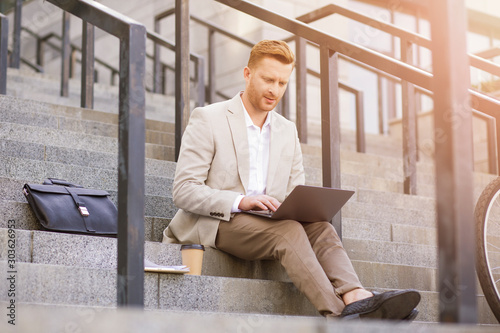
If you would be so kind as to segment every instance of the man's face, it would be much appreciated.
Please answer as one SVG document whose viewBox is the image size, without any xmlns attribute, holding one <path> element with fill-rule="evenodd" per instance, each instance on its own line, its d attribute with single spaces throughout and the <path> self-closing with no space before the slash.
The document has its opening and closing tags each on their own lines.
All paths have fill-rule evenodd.
<svg viewBox="0 0 500 333">
<path fill-rule="evenodd" d="M 285 64 L 271 57 L 265 57 L 258 62 L 254 68 L 245 67 L 244 74 L 246 85 L 245 94 L 253 110 L 247 110 L 250 112 L 267 112 L 273 110 L 285 92 L 293 68 L 293 64 Z"/>
</svg>

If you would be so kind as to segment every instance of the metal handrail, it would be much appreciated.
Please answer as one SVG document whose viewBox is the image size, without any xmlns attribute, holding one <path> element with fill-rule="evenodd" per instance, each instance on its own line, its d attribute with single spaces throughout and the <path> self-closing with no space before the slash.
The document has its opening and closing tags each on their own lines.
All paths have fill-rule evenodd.
<svg viewBox="0 0 500 333">
<path fill-rule="evenodd" d="M 492 58 L 500 55 L 500 48 L 498 47 L 494 47 L 480 52 L 475 53 L 476 56 L 486 59 L 490 59 Z"/>
<path fill-rule="evenodd" d="M 358 152 L 366 152 L 365 136 L 363 122 L 363 94 L 362 92 L 339 81 L 339 88 L 353 94 L 355 96 L 356 118 L 356 146 Z M 251 48 L 256 43 L 234 34 L 215 24 L 207 21 L 195 15 L 191 14 L 189 19 L 207 28 L 211 31 L 219 33 L 231 39 Z M 209 79 L 209 83 L 207 87 L 208 95 L 209 97 L 207 101 L 209 103 L 214 101 L 214 96 L 220 96 L 224 98 L 228 97 L 222 93 L 214 89 L 214 85 Z M 161 13 L 160 13 L 155 16 L 155 27 L 158 27 L 158 22 L 176 13 L 174 9 L 169 9 Z M 213 74 L 209 77 L 213 78 L 216 75 L 213 75 L 214 70 L 212 60 L 213 54 L 209 54 L 209 71 Z"/>
<path fill-rule="evenodd" d="M 8 65 L 13 68 L 19 68 L 20 64 L 20 48 L 21 42 L 20 37 L 21 15 L 22 4 L 22 0 L 15 0 L 14 7 L 14 15 L 13 13 L 14 19 L 13 30 L 12 55 L 9 60 L 10 64 Z"/>
<path fill-rule="evenodd" d="M 145 89 L 144 80 L 145 72 L 146 30 L 143 25 L 96 2 L 84 0 L 47 0 L 47 1 L 118 38 L 120 43 L 119 121 L 118 182 L 118 242 L 117 297 L 118 305 L 144 307 L 144 214 L 145 126 Z"/>
<path fill-rule="evenodd" d="M 44 36 L 40 36 L 28 28 L 24 27 L 21 27 L 21 30 L 26 32 L 36 39 L 39 47 L 37 49 L 36 60 L 37 58 L 37 65 L 42 67 L 44 62 L 43 60 L 44 56 L 41 47 L 42 43 L 47 45 L 54 50 L 61 53 L 61 47 L 49 41 L 54 38 L 62 42 L 62 37 L 53 32 L 45 35 Z M 111 77 L 119 73 L 119 69 L 116 68 L 102 60 L 98 58 L 94 58 L 95 62 L 109 70 L 111 73 Z M 74 43 L 70 43 L 71 50 L 76 51 L 82 54 L 82 48 Z M 76 58 L 75 61 L 79 61 Z M 70 78 L 72 75 L 70 73 Z M 113 82 L 113 79 L 110 80 Z"/>
<path fill-rule="evenodd" d="M 323 7 L 298 17 L 297 20 L 308 23 L 321 19 L 333 14 L 338 14 L 354 20 L 389 34 L 401 38 L 401 45 L 405 42 L 430 49 L 431 47 L 431 40 L 418 34 L 401 29 L 396 26 L 353 11 L 338 5 L 330 4 Z M 477 55 L 469 54 L 469 59 L 470 65 L 481 70 L 488 72 L 493 75 L 500 76 L 500 66 Z M 342 58 L 376 74 L 381 75 L 394 82 L 405 83 L 400 78 L 388 75 L 377 69 L 354 60 L 347 57 L 342 56 Z M 493 160 L 490 164 L 490 173 L 496 174 L 498 171 L 496 167 L 497 162 Z M 489 142 L 495 140 L 496 136 L 492 133 L 488 137 L 488 146 L 498 146 L 500 143 L 496 144 Z M 402 47 L 401 55 L 408 58 L 406 54 L 407 50 Z M 500 152 L 495 154 L 498 157 L 494 160 L 500 159 Z M 494 155 L 489 155 L 490 161 L 494 159 Z M 293 36 L 288 39 L 291 40 L 296 37 Z M 313 42 L 308 44 L 316 46 Z M 492 51 L 487 54 L 494 54 Z"/>
<path fill-rule="evenodd" d="M 339 88 L 345 91 L 354 95 L 355 99 L 355 105 L 356 113 L 355 111 L 356 119 L 356 124 L 355 128 L 356 134 L 356 151 L 362 153 L 366 153 L 366 139 L 364 127 L 364 113 L 363 92 L 351 86 L 346 84 L 339 81 Z M 311 75 L 317 78 L 321 78 L 320 73 L 316 71 L 311 69 L 307 69 L 307 74 Z"/>
<path fill-rule="evenodd" d="M 444 140 L 436 141 L 436 178 L 439 270 L 440 316 L 441 321 L 472 323 L 476 321 L 476 291 L 474 271 L 466 268 L 463 264 L 474 263 L 473 250 L 474 243 L 470 221 L 472 215 L 472 177 L 470 165 L 472 159 L 471 138 L 467 131 L 463 137 L 459 130 L 469 131 L 470 127 L 470 113 L 473 108 L 486 112 L 496 113 L 497 125 L 499 120 L 500 102 L 470 89 L 467 80 L 468 72 L 465 45 L 464 1 L 457 2 L 457 11 L 452 11 L 452 2 L 433 2 L 430 8 L 435 10 L 433 17 L 433 43 L 444 43 L 443 55 L 433 51 L 434 76 L 415 67 L 328 35 L 299 21 L 287 18 L 244 0 L 215 0 L 223 4 L 292 33 L 301 38 L 308 39 L 320 46 L 322 133 L 323 185 L 339 184 L 340 171 L 331 169 L 339 167 L 339 137 L 334 135 L 339 128 L 339 110 L 336 87 L 338 83 L 338 53 L 343 53 L 352 58 L 399 77 L 404 81 L 403 96 L 414 94 L 414 89 L 409 83 L 414 84 L 430 91 L 442 89 L 444 93 L 434 96 L 437 107 L 444 117 L 435 116 L 435 128 L 443 130 Z M 451 117 L 460 116 L 458 102 L 464 103 L 464 121 L 457 126 Z M 402 60 L 411 60 L 410 43 L 402 43 L 402 49 L 409 51 Z M 461 288 L 464 292 L 450 300 L 445 296 Z M 446 56 L 451 57 L 458 65 L 455 73 Z M 458 30 L 459 36 L 455 41 L 452 36 L 454 28 Z M 403 165 L 417 163 L 404 157 Z M 410 119 L 409 123 L 416 124 L 414 115 L 407 115 Z M 441 23 L 438 14 L 443 14 L 443 19 Z M 465 97 L 463 101 L 458 101 L 461 96 Z M 403 133 L 407 129 L 403 123 Z M 452 53 L 458 50 L 457 57 Z M 443 34 L 435 33 L 442 30 Z M 470 96 L 471 106 L 467 94 Z M 414 129 L 408 129 L 414 133 Z"/>
<path fill-rule="evenodd" d="M 0 94 L 6 94 L 7 84 L 7 76 L 8 54 L 8 18 L 4 15 L 0 13 Z"/>
<path fill-rule="evenodd" d="M 194 77 L 190 80 L 196 82 L 197 90 L 197 100 L 196 105 L 200 106 L 205 104 L 205 99 L 204 74 L 204 57 L 194 52 L 190 52 L 190 60 L 194 62 L 195 66 L 195 70 Z M 147 30 L 147 38 L 154 42 L 156 47 L 156 45 L 162 46 L 172 51 L 175 51 L 175 44 L 169 41 L 160 35 L 156 32 L 151 31 Z M 176 69 L 160 61 L 159 57 L 157 53 L 153 55 L 147 55 L 147 57 L 155 62 L 154 68 L 157 68 L 158 63 L 165 68 L 172 70 Z M 157 75 L 159 72 L 164 73 L 162 71 L 153 70 L 153 76 L 156 83 L 158 79 Z M 165 76 L 163 76 L 161 81 L 163 86 L 165 81 Z M 155 91 L 154 87 L 152 91 Z"/>
<path fill-rule="evenodd" d="M 430 49 L 431 47 L 431 41 L 428 39 L 418 34 L 398 28 L 397 26 L 383 21 L 377 20 L 372 17 L 353 11 L 341 6 L 333 4 L 328 4 L 328 5 L 300 16 L 295 19 L 305 23 L 310 23 L 333 14 L 338 14 L 370 26 L 371 27 L 385 32 L 392 35 Z"/>
<path fill-rule="evenodd" d="M 297 19 L 308 23 L 325 17 L 332 14 L 339 14 L 375 28 L 400 38 L 402 42 L 409 41 L 423 47 L 430 48 L 431 41 L 423 36 L 398 28 L 391 24 L 386 23 L 358 13 L 340 6 L 331 4 L 301 16 Z M 500 75 L 500 66 L 475 55 L 469 54 L 470 65 L 477 68 L 498 76 Z M 346 61 L 354 62 L 358 65 L 378 75 L 382 75 L 391 81 L 403 83 L 401 79 L 384 73 L 377 69 L 352 60 L 343 56 Z M 489 172 L 497 174 L 498 170 L 496 166 L 497 160 L 493 161 L 495 155 L 500 159 L 500 152 L 493 155 L 489 154 L 490 164 Z M 495 140 L 496 136 L 489 131 L 488 142 L 488 147 L 497 146 L 499 145 L 489 141 Z M 402 56 L 406 50 L 402 49 Z M 293 35 L 290 40 L 294 38 Z"/>
<path fill-rule="evenodd" d="M 209 36 L 211 31 L 219 33 L 248 47 L 252 47 L 255 43 L 252 41 L 236 35 L 217 25 L 206 21 L 196 15 L 190 14 L 190 19 L 199 24 L 204 26 L 209 29 Z M 208 83 L 206 89 L 207 93 L 205 98 L 207 103 L 211 103 L 215 101 L 215 96 L 225 96 L 222 92 L 216 90 L 214 82 L 215 75 L 213 75 L 215 65 L 212 58 L 213 51 L 209 51 L 208 68 L 209 75 L 208 76 Z M 173 7 L 154 16 L 154 23 L 156 32 L 159 32 L 159 22 L 168 17 L 175 14 L 175 9 Z M 162 82 L 157 76 L 160 71 L 154 71 L 155 82 Z M 159 61 L 159 52 L 156 53 L 155 61 Z M 175 49 L 174 45 L 171 49 Z M 154 66 L 157 68 L 158 64 Z"/>
<path fill-rule="evenodd" d="M 370 26 L 371 27 L 387 33 L 393 36 L 399 37 L 400 39 L 431 50 L 431 40 L 421 35 L 399 28 L 392 24 L 381 21 L 369 16 L 364 15 L 335 4 L 328 4 L 328 5 L 299 17 L 296 19 L 305 23 L 310 23 L 333 14 L 338 14 Z M 469 59 L 471 66 L 488 72 L 497 76 L 500 76 L 500 66 L 477 55 L 469 54 Z"/>
<path fill-rule="evenodd" d="M 50 39 L 54 38 L 62 42 L 62 37 L 53 32 L 43 36 L 40 36 L 28 28 L 21 26 L 21 30 L 26 32 L 36 39 L 38 44 L 36 57 L 38 65 L 28 64 L 30 67 L 39 72 L 43 72 L 42 68 L 43 62 L 43 53 L 41 47 L 42 44 L 46 44 L 57 52 L 61 52 L 61 47 L 51 42 Z M 192 81 L 196 82 L 197 86 L 201 86 L 201 89 L 198 90 L 197 105 L 202 105 L 205 99 L 204 92 L 204 79 L 203 75 L 204 71 L 204 61 L 203 56 L 191 52 L 190 59 L 194 62 L 195 68 L 195 72 Z M 156 44 L 164 47 L 175 52 L 175 45 L 161 36 L 155 33 L 156 32 L 147 31 L 147 38 Z M 106 62 L 94 56 L 94 61 L 110 71 L 111 75 L 111 85 L 115 84 L 114 76 L 119 74 L 119 70 Z M 81 47 L 73 43 L 70 43 L 71 53 L 75 52 L 84 53 Z M 166 69 L 175 70 L 174 67 L 160 61 L 161 66 Z M 70 67 L 72 69 L 74 68 L 73 62 L 81 62 L 81 60 L 73 57 Z M 147 59 L 155 59 L 154 55 L 146 54 Z M 70 77 L 73 77 L 73 70 L 70 71 Z"/>
<path fill-rule="evenodd" d="M 229 0 L 215 0 L 230 7 L 278 27 L 295 35 L 320 46 L 320 59 L 325 68 L 320 71 L 331 72 L 330 66 L 336 66 L 337 53 L 343 54 L 344 57 L 354 60 L 387 73 L 402 80 L 432 92 L 432 74 L 416 67 L 369 49 L 329 35 L 302 22 L 285 17 L 244 0 L 233 1 Z M 330 139 L 334 134 L 329 124 L 328 134 L 322 133 L 323 161 L 323 182 L 326 187 L 333 179 L 340 180 L 340 171 L 331 169 L 339 164 L 340 153 L 336 147 L 337 142 L 330 142 Z M 492 116 L 500 110 L 500 102 L 474 91 L 469 90 L 472 103 L 476 109 Z M 323 113 L 329 113 L 331 108 L 335 108 L 338 101 L 332 101 L 335 87 L 327 87 L 336 84 L 333 82 L 339 78 L 331 78 L 327 72 L 322 77 L 322 118 L 324 119 Z M 405 167 L 416 170 L 416 158 L 412 161 L 404 162 Z M 413 177 L 412 183 L 416 183 L 416 173 L 410 170 L 405 170 L 405 174 Z M 334 117 L 338 117 L 338 108 L 334 113 Z M 497 119 L 497 129 L 500 127 Z M 496 139 L 500 140 L 500 134 Z"/>
</svg>

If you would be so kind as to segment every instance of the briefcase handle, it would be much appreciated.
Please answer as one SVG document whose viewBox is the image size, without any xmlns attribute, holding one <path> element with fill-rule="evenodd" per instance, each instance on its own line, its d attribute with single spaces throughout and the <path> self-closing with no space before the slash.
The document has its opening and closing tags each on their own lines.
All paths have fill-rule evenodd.
<svg viewBox="0 0 500 333">
<path fill-rule="evenodd" d="M 53 178 L 48 178 L 44 180 L 43 184 L 46 185 L 58 185 L 62 186 L 79 188 L 83 188 L 83 186 L 77 184 L 71 183 L 65 180 Z"/>
</svg>

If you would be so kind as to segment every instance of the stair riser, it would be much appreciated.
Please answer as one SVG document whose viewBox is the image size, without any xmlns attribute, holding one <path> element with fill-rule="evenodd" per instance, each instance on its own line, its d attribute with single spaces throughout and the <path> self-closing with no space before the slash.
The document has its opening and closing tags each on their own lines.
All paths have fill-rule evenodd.
<svg viewBox="0 0 500 333">
<path fill-rule="evenodd" d="M 116 153 L 107 153 L 85 150 L 79 150 L 70 148 L 53 146 L 46 146 L 41 144 L 18 142 L 7 140 L 0 140 L 0 156 L 58 163 L 83 166 L 84 167 L 104 169 L 116 169 L 118 164 L 118 158 Z M 175 162 L 167 161 L 163 161 L 147 158 L 145 165 L 145 174 L 163 177 L 173 178 L 175 173 Z"/>
<path fill-rule="evenodd" d="M 21 262 L 78 267 L 101 268 L 116 268 L 117 251 L 115 238 L 98 237 L 60 233 L 22 230 L 17 229 L 16 234 L 16 247 L 17 261 Z M 385 253 L 379 262 L 360 259 L 354 260 L 356 269 L 365 286 L 396 289 L 413 287 L 422 290 L 435 291 L 435 267 L 409 267 L 405 262 L 387 263 L 391 258 L 390 253 Z M 264 261 L 250 262 L 241 260 L 217 250 L 206 248 L 202 275 L 221 276 L 284 281 L 290 281 L 278 261 Z M 177 265 L 181 264 L 180 246 L 155 242 L 146 242 L 145 250 L 146 258 L 156 263 L 166 265 Z M 0 252 L 0 260 L 7 260 L 8 254 L 6 246 L 8 237 L 7 229 L 0 229 L 0 239 L 4 245 Z M 389 251 L 392 246 L 385 244 Z M 352 252 L 347 248 L 348 253 Z"/>
<path fill-rule="evenodd" d="M 0 195 L 5 195 L 9 197 L 2 203 L 2 207 L 14 208 L 12 211 L 7 211 L 2 214 L 8 219 L 15 219 L 16 221 L 20 221 L 19 226 L 21 228 L 29 228 L 34 225 L 34 217 L 33 217 L 28 204 L 22 193 L 22 185 L 25 183 L 10 183 L 13 192 L 8 192 L 7 189 L 0 189 Z M 146 195 L 145 198 L 145 216 L 170 219 L 174 216 L 177 211 L 171 198 L 150 196 Z M 117 192 L 112 191 L 108 191 L 112 202 L 117 206 Z M 5 226 L 6 220 L 0 221 L 0 226 Z M 0 182 L 1 185 L 5 182 Z"/>
<path fill-rule="evenodd" d="M 101 136 L 96 136 L 88 134 L 74 132 L 63 130 L 58 130 L 11 123 L 0 123 L 0 140 L 4 140 L 12 142 L 21 142 L 42 145 L 39 147 L 48 146 L 53 146 L 69 148 L 80 150 L 95 151 L 99 152 L 116 154 L 118 150 L 118 143 L 116 138 Z M 150 143 L 146 143 L 146 157 L 151 158 L 169 160 L 173 160 L 173 156 L 174 149 L 173 147 L 154 144 Z"/>
<path fill-rule="evenodd" d="M 116 138 L 118 135 L 118 128 L 117 121 L 114 121 L 110 124 L 96 121 L 77 119 L 49 114 L 33 112 L 23 112 L 19 111 L 15 112 L 2 108 L 0 103 L 0 118 L 3 123 L 12 123 L 50 129 L 57 129 L 71 132 Z M 146 127 L 146 142 L 156 144 L 171 146 L 175 146 L 174 133 L 170 132 L 162 132 L 155 130 L 151 130 Z"/>
<path fill-rule="evenodd" d="M 9 74 L 9 83 L 7 86 L 7 97 L 15 100 L 23 99 L 55 104 L 70 107 L 74 109 L 80 109 L 80 82 L 77 80 L 69 80 L 69 97 L 60 97 L 60 88 L 59 83 L 52 80 L 34 76 L 14 80 L 12 79 L 16 74 Z M 146 118 L 166 122 L 174 122 L 174 117 L 175 102 L 173 96 L 168 96 L 153 94 L 146 92 Z M 94 84 L 94 110 L 107 113 L 118 113 L 119 103 L 118 87 Z M 31 85 L 36 86 L 36 89 L 25 89 Z M 14 111 L 21 108 L 13 108 Z M 11 98 L 14 96 L 18 98 Z"/>
<path fill-rule="evenodd" d="M 145 292 L 144 301 L 146 309 L 163 309 L 189 311 L 231 312 L 252 312 L 272 314 L 310 315 L 318 315 L 316 311 L 307 299 L 289 282 L 268 281 L 201 276 L 145 273 Z M 61 304 L 103 306 L 116 306 L 116 289 L 117 279 L 115 269 L 98 269 L 17 263 L 16 296 L 16 302 L 27 303 Z M 6 284 L 1 284 L 0 289 L 1 301 L 8 301 Z M 4 273 L 8 270 L 5 262 L 0 262 L 0 268 Z M 241 295 L 245 295 L 246 302 L 241 302 Z"/>
<path fill-rule="evenodd" d="M 0 156 L 0 178 L 16 180 L 20 182 L 37 183 L 42 183 L 45 178 L 53 178 L 64 179 L 73 183 L 79 184 L 85 187 L 90 188 L 102 189 L 110 191 L 117 191 L 117 183 L 118 175 L 117 170 L 92 168 L 73 165 L 13 158 L 4 157 Z M 171 197 L 173 179 L 148 175 L 145 178 L 145 195 L 154 196 Z M 22 186 L 18 189 L 22 190 Z"/>
<path fill-rule="evenodd" d="M 169 274 L 159 274 L 145 273 L 145 292 L 144 301 L 146 309 L 164 309 L 181 311 L 236 312 L 299 315 L 317 315 L 316 311 L 291 283 L 284 282 L 226 278 L 203 276 L 188 276 Z M 112 269 L 95 269 L 18 263 L 16 277 L 16 303 L 27 303 L 60 304 L 92 306 L 107 306 L 111 307 L 116 305 L 116 271 Z M 438 303 L 438 292 L 421 292 L 422 300 L 417 308 L 420 312 L 418 321 L 435 322 L 439 320 Z M 482 323 L 496 323 L 488 309 L 484 297 L 478 296 L 478 314 Z M 8 301 L 7 293 L 8 285 L 3 283 L 0 288 L 1 301 Z M 6 262 L 0 262 L 2 273 L 7 271 Z M 245 302 L 241 302 L 241 295 L 245 295 Z"/>
</svg>

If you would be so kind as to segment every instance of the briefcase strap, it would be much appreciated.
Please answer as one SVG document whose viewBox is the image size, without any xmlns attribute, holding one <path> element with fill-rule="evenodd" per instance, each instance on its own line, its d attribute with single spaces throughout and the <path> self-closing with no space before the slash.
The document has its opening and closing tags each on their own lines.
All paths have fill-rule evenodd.
<svg viewBox="0 0 500 333">
<path fill-rule="evenodd" d="M 46 185 L 57 185 L 71 187 L 79 188 L 83 188 L 83 186 L 77 184 L 71 183 L 65 180 L 54 178 L 48 178 L 44 180 L 43 184 Z"/>
<path fill-rule="evenodd" d="M 89 222 L 85 217 L 88 217 L 90 214 L 87 208 L 84 203 L 80 198 L 77 193 L 75 193 L 74 189 L 73 189 L 69 187 L 64 187 L 66 190 L 71 196 L 76 205 L 77 206 L 86 227 L 87 231 L 91 232 L 95 232 L 96 230 L 91 226 Z"/>
</svg>

